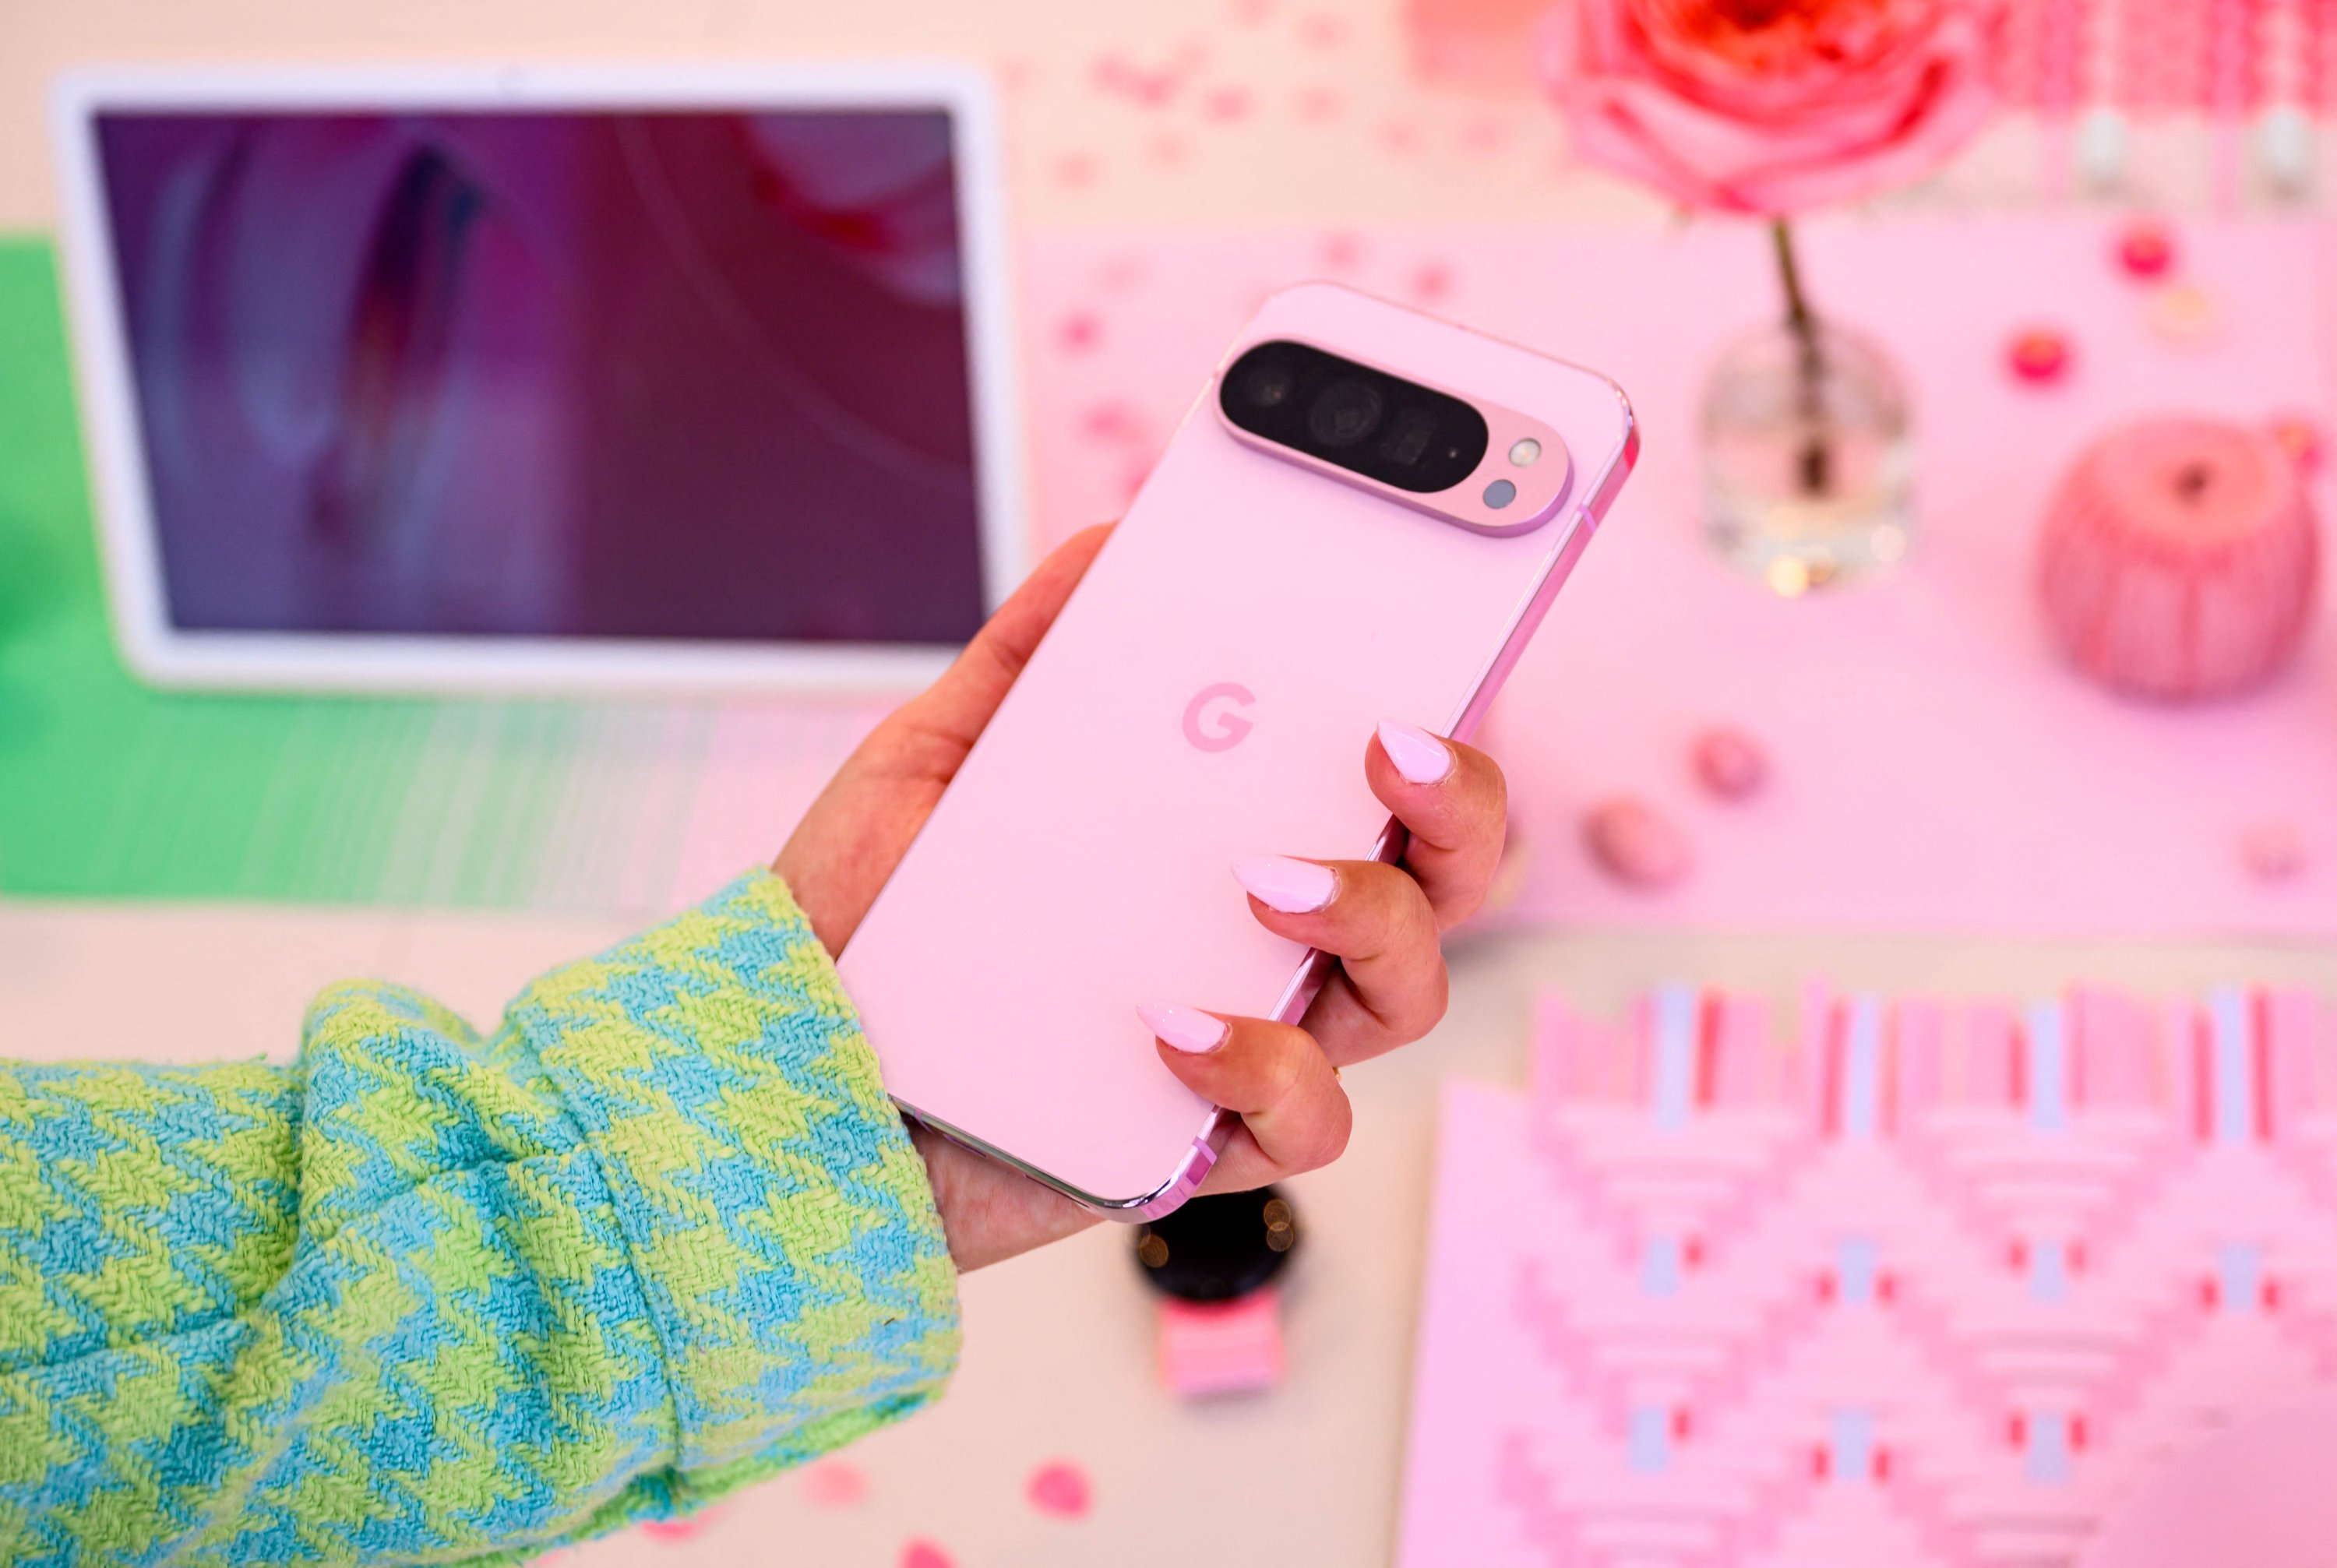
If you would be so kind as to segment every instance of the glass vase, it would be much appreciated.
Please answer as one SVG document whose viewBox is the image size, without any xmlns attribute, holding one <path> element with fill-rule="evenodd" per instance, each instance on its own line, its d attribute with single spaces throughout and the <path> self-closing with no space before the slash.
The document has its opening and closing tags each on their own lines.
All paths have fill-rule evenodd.
<svg viewBox="0 0 2337 1568">
<path fill-rule="evenodd" d="M 1909 405 L 1901 377 L 1883 349 L 1863 335 L 1815 318 L 1764 329 L 1728 347 L 1712 370 L 1701 408 L 1702 503 L 1705 534 L 1716 552 L 1785 595 L 1797 595 L 1867 575 L 1899 561 L 1912 544 L 1913 458 Z"/>
</svg>

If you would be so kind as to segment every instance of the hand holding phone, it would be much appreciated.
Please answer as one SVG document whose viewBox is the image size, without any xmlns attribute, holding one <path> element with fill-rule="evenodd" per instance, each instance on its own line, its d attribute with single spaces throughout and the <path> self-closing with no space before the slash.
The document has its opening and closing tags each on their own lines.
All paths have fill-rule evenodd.
<svg viewBox="0 0 2337 1568">
<path fill-rule="evenodd" d="M 1360 977 L 1333 976 L 1294 1034 L 1270 1036 L 1262 1049 L 1194 1054 L 1159 1048 L 1167 1073 L 1218 1103 L 1275 1106 L 1266 1123 L 1278 1157 L 1251 1136 L 1229 1142 L 1208 1189 L 1242 1191 L 1310 1168 L 1336 1152 L 1349 1122 L 1345 1094 L 1328 1067 L 1345 1066 L 1417 1038 L 1442 1015 L 1446 980 L 1437 936 L 1481 903 L 1501 853 L 1506 805 L 1501 774 L 1488 757 L 1461 746 L 1457 770 L 1441 785 L 1411 784 L 1368 732 L 1355 745 L 1357 778 L 1386 786 L 1388 808 L 1413 832 L 1403 867 L 1374 866 L 1371 887 L 1314 916 L 1292 916 L 1253 903 L 1260 927 L 1354 957 Z M 1100 526 L 1077 535 L 1047 558 L 940 682 L 882 722 L 849 758 L 799 824 L 775 863 L 830 952 L 840 952 L 1109 533 Z M 927 1164 L 953 1256 L 962 1270 L 999 1260 L 1096 1223 L 1097 1216 L 1044 1185 L 912 1123 L 912 1133 Z M 1416 881 L 1423 911 L 1381 875 Z M 1244 890 L 1228 876 L 1223 896 L 1238 905 Z"/>
<path fill-rule="evenodd" d="M 1471 804 L 1498 799 L 1497 776 L 1464 742 L 1586 546 L 1637 453 L 1629 405 L 1604 377 L 1345 289 L 1318 283 L 1274 296 L 1238 340 L 1107 544 L 1095 549 L 1041 645 L 973 649 L 951 678 L 1005 690 L 981 727 L 923 725 L 924 739 L 954 747 L 945 794 L 922 794 L 924 818 L 838 958 L 891 1093 L 918 1123 L 1052 1188 L 1088 1210 L 1132 1221 L 1166 1214 L 1203 1182 L 1257 1179 L 1328 1157 L 1346 1135 L 1329 1058 L 1305 1029 L 1321 1008 L 1393 1039 L 1421 1031 L 1442 1007 L 1440 881 L 1473 905 L 1500 842 Z M 1245 909 L 1228 899 L 1227 872 L 1253 895 Z"/>
</svg>

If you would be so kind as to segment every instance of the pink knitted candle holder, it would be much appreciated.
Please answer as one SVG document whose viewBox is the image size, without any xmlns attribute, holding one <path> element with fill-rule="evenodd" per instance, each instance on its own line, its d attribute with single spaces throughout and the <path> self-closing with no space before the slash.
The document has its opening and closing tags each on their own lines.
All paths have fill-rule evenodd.
<svg viewBox="0 0 2337 1568">
<path fill-rule="evenodd" d="M 2308 622 L 2314 600 L 2318 554 L 2315 523 L 2293 460 L 2269 435 L 2194 417 L 2149 419 L 2119 428 L 2088 450 L 2063 481 L 2051 505 L 2039 542 L 2040 584 L 2046 613 L 2058 644 L 2078 667 L 2114 690 L 2180 701 L 2233 692 L 2257 684 L 2290 660 Z"/>
</svg>

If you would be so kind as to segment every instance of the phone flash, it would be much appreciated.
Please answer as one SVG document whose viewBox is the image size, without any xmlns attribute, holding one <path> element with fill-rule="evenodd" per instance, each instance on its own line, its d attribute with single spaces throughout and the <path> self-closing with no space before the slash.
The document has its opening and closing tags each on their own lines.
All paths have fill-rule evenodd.
<svg viewBox="0 0 2337 1568">
<path fill-rule="evenodd" d="M 1515 442 L 1509 450 L 1509 459 L 1513 466 L 1523 467 L 1532 464 L 1541 456 L 1542 448 L 1540 441 L 1527 436 Z"/>
</svg>

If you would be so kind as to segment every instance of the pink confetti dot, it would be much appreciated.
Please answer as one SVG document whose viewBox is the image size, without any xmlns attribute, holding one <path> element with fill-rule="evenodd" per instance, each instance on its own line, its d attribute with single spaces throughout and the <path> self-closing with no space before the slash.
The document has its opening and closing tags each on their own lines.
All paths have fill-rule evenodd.
<svg viewBox="0 0 2337 1568">
<path fill-rule="evenodd" d="M 1296 113 L 1302 120 L 1319 122 L 1336 118 L 1345 106 L 1344 97 L 1335 89 L 1318 87 L 1302 91 L 1296 101 Z"/>
<path fill-rule="evenodd" d="M 1333 270 L 1346 271 L 1357 265 L 1363 254 L 1363 240 L 1353 233 L 1340 232 L 1326 236 L 1323 247 L 1324 264 Z"/>
<path fill-rule="evenodd" d="M 1250 97 L 1247 91 L 1237 87 L 1214 90 L 1204 100 L 1203 108 L 1206 117 L 1217 122 L 1229 122 L 1244 119 L 1250 110 Z"/>
<path fill-rule="evenodd" d="M 1133 407 L 1127 402 L 1113 400 L 1092 405 L 1081 413 L 1081 430 L 1092 440 L 1121 444 L 1140 440 L 1143 433 L 1142 421 Z"/>
<path fill-rule="evenodd" d="M 1052 1461 L 1032 1474 L 1025 1493 L 1032 1506 L 1042 1514 L 1066 1518 L 1082 1518 L 1091 1507 L 1091 1489 L 1087 1475 L 1078 1465 L 1066 1461 Z"/>
<path fill-rule="evenodd" d="M 1472 121 L 1464 130 L 1462 140 L 1465 150 L 1481 153 L 1495 152 L 1508 142 L 1511 129 L 1508 121 L 1494 117 L 1484 117 Z"/>
<path fill-rule="evenodd" d="M 1419 150 L 1423 135 L 1418 125 L 1407 120 L 1391 120 L 1380 127 L 1380 140 L 1389 152 L 1399 154 L 1408 154 Z"/>
<path fill-rule="evenodd" d="M 1132 502 L 1149 477 L 1153 465 L 1148 461 L 1138 461 L 1127 465 L 1122 470 L 1118 486 L 1119 505 L 1123 507 Z"/>
<path fill-rule="evenodd" d="M 1453 280 L 1451 270 L 1442 264 L 1431 263 L 1417 269 L 1410 281 L 1413 297 L 1423 302 L 1433 302 L 1443 299 L 1451 293 Z"/>
<path fill-rule="evenodd" d="M 1725 727 L 1714 727 L 1698 733 L 1692 747 L 1693 771 L 1705 790 L 1720 799 L 1734 801 L 1745 799 L 1758 792 L 1767 779 L 1768 760 L 1759 742 L 1743 731 Z"/>
<path fill-rule="evenodd" d="M 944 1549 L 930 1541 L 916 1539 L 909 1542 L 904 1547 L 899 1561 L 899 1568 L 954 1568 L 954 1561 Z"/>
<path fill-rule="evenodd" d="M 1058 327 L 1057 338 L 1061 348 L 1068 351 L 1083 351 L 1094 346 L 1101 335 L 1101 322 L 1093 313 L 1082 311 L 1064 318 Z"/>
<path fill-rule="evenodd" d="M 653 1520 L 646 1522 L 640 1526 L 643 1534 L 655 1540 L 670 1544 L 688 1540 L 699 1533 L 705 1525 L 704 1515 L 695 1517 Z"/>
<path fill-rule="evenodd" d="M 2024 382 L 2041 385 L 2058 381 L 2067 373 L 2071 356 L 2068 341 L 2061 332 L 2049 328 L 2033 328 L 2016 334 L 2007 349 L 2007 364 L 2014 375 Z"/>
<path fill-rule="evenodd" d="M 1143 279 L 1147 270 L 1147 262 L 1140 253 L 1126 253 L 1111 257 L 1099 270 L 1099 279 L 1105 289 L 1116 292 L 1124 290 Z"/>
<path fill-rule="evenodd" d="M 2173 266 L 2176 253 L 2172 233 L 2161 223 L 2145 220 L 2129 227 L 2120 238 L 2117 251 L 2119 266 L 2131 277 L 2152 279 L 2164 274 Z"/>
<path fill-rule="evenodd" d="M 865 1499 L 869 1486 L 865 1474 L 856 1465 L 842 1459 L 823 1460 L 804 1470 L 799 1482 L 807 1501 L 816 1507 L 826 1509 L 841 1509 L 855 1506 Z"/>
<path fill-rule="evenodd" d="M 1328 50 L 1336 47 L 1345 37 L 1345 24 L 1340 17 L 1331 13 L 1319 11 L 1308 15 L 1300 22 L 1299 35 L 1303 44 L 1313 49 Z"/>
<path fill-rule="evenodd" d="M 1142 107 L 1156 108 L 1163 106 L 1174 96 L 1178 83 L 1176 73 L 1167 70 L 1146 70 L 1120 56 L 1109 54 L 1098 57 L 1090 67 L 1090 78 L 1100 91 L 1122 96 Z"/>
<path fill-rule="evenodd" d="M 1584 844 L 1595 864 L 1614 879 L 1628 887 L 1651 891 L 1672 886 L 1687 875 L 1692 861 L 1687 840 L 1671 822 L 1646 802 L 1631 797 L 1617 797 L 1594 806 L 1583 818 Z"/>
</svg>

